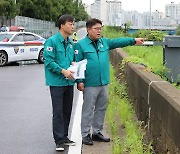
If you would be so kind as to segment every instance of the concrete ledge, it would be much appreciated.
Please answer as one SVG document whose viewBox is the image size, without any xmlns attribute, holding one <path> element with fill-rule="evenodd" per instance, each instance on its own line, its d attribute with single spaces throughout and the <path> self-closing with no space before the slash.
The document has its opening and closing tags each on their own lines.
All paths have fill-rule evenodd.
<svg viewBox="0 0 180 154">
<path fill-rule="evenodd" d="M 128 90 L 129 96 L 132 101 L 134 105 L 135 111 L 139 120 L 144 121 L 145 125 L 147 125 L 147 129 L 148 135 L 149 140 L 153 141 L 153 145 L 157 153 L 180 153 L 180 91 L 175 88 L 167 82 L 163 80 L 158 76 L 150 72 L 144 71 L 146 70 L 144 66 L 136 64 L 128 63 L 125 68 L 124 74 L 126 80 L 128 84 Z M 118 73 L 119 72 L 120 64 L 123 58 L 129 56 L 120 49 L 116 50 L 111 51 L 110 55 L 111 61 Z"/>
</svg>

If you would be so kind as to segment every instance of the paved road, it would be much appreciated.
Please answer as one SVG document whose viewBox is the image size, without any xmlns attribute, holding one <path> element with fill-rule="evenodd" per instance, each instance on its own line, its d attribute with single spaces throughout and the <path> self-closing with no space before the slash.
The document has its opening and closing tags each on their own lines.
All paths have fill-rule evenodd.
<svg viewBox="0 0 180 154">
<path fill-rule="evenodd" d="M 85 37 L 87 34 L 86 28 L 83 28 L 79 29 L 77 33 L 78 37 L 79 40 Z"/>
<path fill-rule="evenodd" d="M 32 62 L 21 62 L 19 66 L 10 66 L 0 67 L 0 154 L 56 154 L 54 140 L 53 142 L 51 121 L 52 113 L 51 101 L 48 87 L 45 84 L 44 72 L 43 65 L 35 64 L 30 63 Z M 80 153 L 81 148 L 80 122 L 81 110 L 82 94 L 80 98 L 79 96 L 79 92 L 75 90 L 73 111 L 71 120 L 72 122 L 70 125 L 70 136 L 75 140 L 77 144 L 74 148 L 70 148 L 66 147 L 64 152 L 61 152 L 62 154 L 73 153 L 72 151 L 79 151 L 76 153 Z M 80 30 L 79 29 L 78 34 L 79 38 L 85 37 L 86 33 L 84 28 Z M 80 102 L 77 100 L 81 98 Z M 76 122 L 73 122 L 74 118 Z M 77 112 L 75 117 L 75 112 Z M 71 136 L 72 130 L 73 132 Z"/>
<path fill-rule="evenodd" d="M 43 65 L 35 64 L 30 65 L 10 66 L 0 67 L 0 154 L 56 154 L 54 142 L 52 136 L 51 122 L 52 112 L 50 96 L 48 87 L 45 86 Z M 67 147 L 63 153 L 67 153 L 68 149 Z M 77 94 L 75 98 L 77 100 Z"/>
</svg>

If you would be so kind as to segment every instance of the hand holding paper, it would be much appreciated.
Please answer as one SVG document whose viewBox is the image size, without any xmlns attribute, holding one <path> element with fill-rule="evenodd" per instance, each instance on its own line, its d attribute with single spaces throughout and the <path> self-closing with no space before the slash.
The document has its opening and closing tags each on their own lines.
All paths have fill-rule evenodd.
<svg viewBox="0 0 180 154">
<path fill-rule="evenodd" d="M 86 69 L 87 59 L 85 59 L 81 61 L 76 63 L 68 68 L 67 70 L 71 70 L 69 71 L 74 72 L 73 75 L 74 79 L 84 79 L 85 77 L 84 73 Z"/>
</svg>

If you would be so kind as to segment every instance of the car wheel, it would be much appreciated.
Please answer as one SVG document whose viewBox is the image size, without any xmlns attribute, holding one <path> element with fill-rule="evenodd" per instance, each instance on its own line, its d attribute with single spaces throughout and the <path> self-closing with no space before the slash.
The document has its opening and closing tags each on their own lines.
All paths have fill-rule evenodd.
<svg viewBox="0 0 180 154">
<path fill-rule="evenodd" d="M 0 51 L 0 66 L 2 66 L 6 65 L 6 64 L 8 61 L 8 57 L 6 52 L 4 51 Z"/>
<path fill-rule="evenodd" d="M 44 51 L 42 48 L 39 53 L 38 60 L 39 64 L 43 64 L 44 63 L 44 59 L 43 55 Z"/>
</svg>

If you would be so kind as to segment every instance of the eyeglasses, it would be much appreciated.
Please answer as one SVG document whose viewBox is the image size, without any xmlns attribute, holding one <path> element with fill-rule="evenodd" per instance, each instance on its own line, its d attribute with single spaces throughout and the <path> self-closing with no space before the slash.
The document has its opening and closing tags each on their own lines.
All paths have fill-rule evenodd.
<svg viewBox="0 0 180 154">
<path fill-rule="evenodd" d="M 102 27 L 96 27 L 94 28 L 90 28 L 95 30 L 98 31 L 102 31 Z"/>
</svg>

